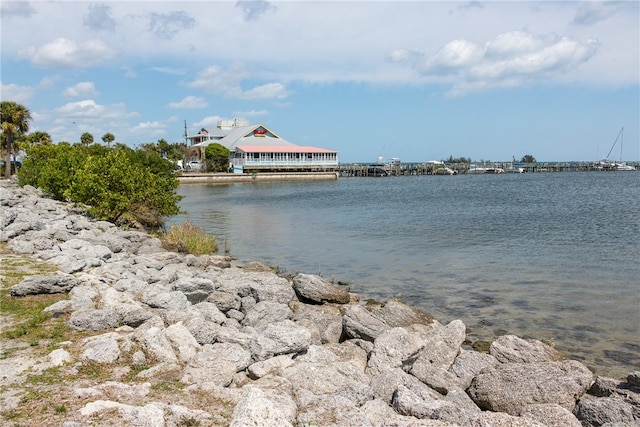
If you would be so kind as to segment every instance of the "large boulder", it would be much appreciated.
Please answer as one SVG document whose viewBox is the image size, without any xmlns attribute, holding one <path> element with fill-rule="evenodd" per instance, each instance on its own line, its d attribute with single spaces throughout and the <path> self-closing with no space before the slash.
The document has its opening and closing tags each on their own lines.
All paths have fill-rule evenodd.
<svg viewBox="0 0 640 427">
<path fill-rule="evenodd" d="M 417 357 L 416 355 L 425 345 L 424 335 L 408 332 L 403 328 L 397 327 L 388 330 L 384 332 L 375 339 L 373 350 L 370 352 L 367 364 L 367 372 L 373 376 L 378 375 L 387 370 L 402 367 L 404 362 L 411 358 Z"/>
<path fill-rule="evenodd" d="M 440 325 L 431 314 L 427 312 L 394 299 L 377 306 L 372 307 L 372 313 L 381 320 L 391 327 L 407 327 L 413 325 L 422 325 L 430 327 L 435 327 Z"/>
<path fill-rule="evenodd" d="M 561 353 L 552 347 L 538 340 L 526 340 L 513 335 L 504 335 L 493 341 L 490 346 L 489 353 L 502 363 L 520 363 L 547 362 L 564 360 L 565 358 Z"/>
<path fill-rule="evenodd" d="M 298 274 L 293 279 L 293 288 L 298 296 L 301 300 L 319 304 L 327 302 L 331 303 L 346 304 L 350 302 L 350 296 L 349 292 L 331 283 L 325 279 L 319 276 L 307 274 Z"/>
<path fill-rule="evenodd" d="M 293 425 L 286 415 L 286 411 L 278 407 L 277 403 L 269 399 L 261 389 L 252 386 L 236 406 L 234 410 L 231 422 L 229 427 L 262 426 L 280 426 L 285 427 Z"/>
<path fill-rule="evenodd" d="M 86 331 L 98 331 L 100 330 L 114 328 L 118 326 L 121 318 L 118 314 L 111 310 L 100 310 L 89 309 L 85 310 L 77 311 L 71 315 L 68 324 L 75 329 Z"/>
<path fill-rule="evenodd" d="M 211 383 L 217 386 L 227 387 L 233 380 L 235 373 L 244 370 L 249 366 L 251 358 L 250 353 L 237 344 L 222 343 L 204 345 L 201 351 L 191 358 L 189 362 L 183 371 L 181 381 L 186 384 L 201 383 Z"/>
<path fill-rule="evenodd" d="M 355 305 L 346 312 L 342 319 L 343 333 L 347 338 L 358 338 L 372 342 L 385 331 L 392 328 L 375 316 L 362 305 Z"/>
<path fill-rule="evenodd" d="M 69 274 L 56 275 L 35 277 L 30 277 L 23 280 L 17 284 L 11 287 L 11 296 L 22 296 L 40 294 L 51 294 L 68 292 L 76 286 L 80 284 L 80 280 Z"/>
<path fill-rule="evenodd" d="M 582 363 L 575 361 L 557 362 L 513 363 L 502 364 L 483 370 L 473 380 L 468 390 L 469 395 L 480 408 L 497 412 L 505 412 L 512 415 L 517 415 L 526 405 L 544 403 L 555 403 L 569 410 L 573 409 L 577 401 L 589 388 L 593 380 L 593 374 Z"/>
<path fill-rule="evenodd" d="M 415 356 L 415 360 L 408 367 L 409 372 L 429 385 L 428 378 L 436 375 L 441 377 L 447 374 L 452 377 L 445 382 L 455 381 L 455 376 L 446 372 L 453 364 L 457 356 L 461 350 L 461 345 L 465 338 L 465 326 L 461 320 L 455 320 L 445 326 L 441 327 L 435 329 L 426 335 L 424 345 L 421 351 Z"/>
<path fill-rule="evenodd" d="M 556 404 L 532 404 L 524 407 L 520 412 L 520 416 L 527 419 L 538 422 L 548 427 L 582 427 L 582 425 L 578 419 L 574 416 L 572 412 Z"/>
<path fill-rule="evenodd" d="M 578 402 L 573 411 L 575 415 L 581 422 L 583 426 L 589 426 L 598 427 L 610 423 L 615 425 L 615 423 L 633 423 L 636 419 L 634 416 L 633 406 L 629 403 L 620 398 L 608 397 L 602 397 L 600 398 L 583 398 Z"/>
<path fill-rule="evenodd" d="M 498 360 L 488 354 L 476 351 L 460 349 L 462 350 L 455 360 L 449 371 L 457 377 L 457 383 L 461 388 L 466 389 L 477 374 L 486 368 L 495 366 L 499 364 Z"/>
</svg>

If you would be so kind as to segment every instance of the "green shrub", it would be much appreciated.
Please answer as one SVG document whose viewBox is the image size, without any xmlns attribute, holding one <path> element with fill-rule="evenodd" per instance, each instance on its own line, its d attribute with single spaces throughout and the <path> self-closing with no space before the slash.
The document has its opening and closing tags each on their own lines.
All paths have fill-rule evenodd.
<svg viewBox="0 0 640 427">
<path fill-rule="evenodd" d="M 205 162 L 208 172 L 227 172 L 229 168 L 230 150 L 218 143 L 213 143 L 205 147 Z"/>
<path fill-rule="evenodd" d="M 36 146 L 29 150 L 19 173 L 19 185 L 27 184 L 40 188 L 57 199 L 88 205 L 88 212 L 96 218 L 111 221 L 121 225 L 141 225 L 146 228 L 158 229 L 162 226 L 164 217 L 181 213 L 177 203 L 182 199 L 175 193 L 179 184 L 171 163 L 161 158 L 155 153 L 147 153 L 120 145 L 113 149 L 97 145 L 86 146 L 62 144 L 43 146 Z"/>
<path fill-rule="evenodd" d="M 173 226 L 165 234 L 163 239 L 165 246 L 169 249 L 196 255 L 209 254 L 215 254 L 219 251 L 217 241 L 214 236 L 208 234 L 201 228 L 187 221 Z"/>
</svg>

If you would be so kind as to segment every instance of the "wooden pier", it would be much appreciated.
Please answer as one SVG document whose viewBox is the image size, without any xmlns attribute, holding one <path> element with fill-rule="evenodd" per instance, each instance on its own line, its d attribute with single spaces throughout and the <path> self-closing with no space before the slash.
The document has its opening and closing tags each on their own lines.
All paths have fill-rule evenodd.
<svg viewBox="0 0 640 427">
<path fill-rule="evenodd" d="M 440 165 L 432 163 L 398 163 L 376 164 L 352 163 L 340 163 L 338 168 L 339 177 L 373 177 L 396 176 L 427 175 L 434 175 L 438 169 L 445 167 L 450 168 L 458 174 L 467 174 L 470 166 L 468 163 L 456 163 Z M 489 168 L 500 169 L 507 173 L 516 166 L 522 168 L 525 173 L 578 172 L 602 172 L 616 170 L 610 167 L 604 167 L 596 162 L 540 162 L 523 164 L 510 162 L 494 162 L 490 163 L 478 163 L 474 165 Z M 628 164 L 636 167 L 636 171 L 640 169 L 640 162 L 628 162 Z"/>
</svg>

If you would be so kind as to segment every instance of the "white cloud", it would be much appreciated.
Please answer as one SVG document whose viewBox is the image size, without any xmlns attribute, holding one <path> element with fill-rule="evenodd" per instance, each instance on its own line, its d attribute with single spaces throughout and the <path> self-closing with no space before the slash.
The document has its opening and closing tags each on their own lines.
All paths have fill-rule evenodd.
<svg viewBox="0 0 640 427">
<path fill-rule="evenodd" d="M 80 97 L 84 98 L 89 97 L 94 97 L 99 95 L 99 92 L 95 88 L 95 84 L 92 82 L 80 82 L 73 86 L 66 88 L 63 94 L 68 97 L 74 97 L 78 98 Z"/>
<path fill-rule="evenodd" d="M 255 87 L 242 93 L 241 98 L 249 100 L 266 99 L 283 99 L 290 95 L 291 93 L 283 84 L 279 83 L 269 83 L 259 86 Z"/>
<path fill-rule="evenodd" d="M 545 80 L 577 68 L 589 61 L 597 51 L 599 44 L 595 39 L 583 42 L 566 37 L 559 37 L 553 34 L 542 36 L 523 31 L 513 31 L 500 34 L 483 45 L 461 39 L 449 42 L 432 55 L 421 55 L 401 49 L 392 52 L 387 56 L 396 62 L 405 63 L 417 70 L 423 78 L 444 77 L 454 84 L 448 96 L 459 96 L 467 93 L 499 87 L 511 87 Z"/>
<path fill-rule="evenodd" d="M 204 118 L 198 122 L 193 123 L 193 127 L 197 128 L 196 129 L 196 132 L 202 128 L 209 128 L 216 127 L 218 122 L 219 121 L 224 119 L 220 116 L 217 115 L 213 116 L 209 116 Z"/>
<path fill-rule="evenodd" d="M 168 127 L 168 123 L 161 121 L 148 121 L 144 122 L 139 123 L 131 129 L 131 133 L 135 135 L 142 135 L 149 140 L 165 135 Z"/>
<path fill-rule="evenodd" d="M 2 95 L 2 100 L 10 100 L 22 104 L 28 104 L 31 100 L 35 93 L 35 88 L 28 86 L 22 86 L 15 84 L 5 84 L 0 82 L 0 92 Z"/>
<path fill-rule="evenodd" d="M 49 89 L 54 87 L 56 83 L 60 80 L 61 76 L 59 75 L 50 75 L 52 76 L 47 76 L 41 79 L 38 86 L 41 88 L 45 89 Z"/>
<path fill-rule="evenodd" d="M 151 69 L 154 71 L 170 75 L 183 75 L 186 73 L 185 69 L 181 68 L 165 67 L 152 67 Z"/>
<path fill-rule="evenodd" d="M 459 69 L 469 67 L 479 62 L 482 58 L 484 54 L 484 49 L 480 46 L 472 42 L 465 40 L 453 40 L 440 49 L 435 55 L 426 58 L 420 69 L 424 74 L 447 74 L 455 71 Z"/>
<path fill-rule="evenodd" d="M 79 141 L 82 133 L 87 132 L 91 133 L 97 142 L 107 132 L 113 133 L 119 142 L 130 144 L 136 141 L 131 141 L 131 121 L 140 115 L 135 112 L 128 112 L 124 103 L 106 104 L 99 104 L 89 98 L 78 101 L 72 102 L 50 109 L 35 110 L 32 114 L 33 118 L 31 129 L 44 129 L 49 132 L 55 142 L 65 141 L 73 143 Z"/>
<path fill-rule="evenodd" d="M 115 52 L 100 40 L 96 39 L 88 40 L 79 44 L 72 40 L 64 38 L 58 38 L 53 41 L 44 45 L 39 48 L 31 47 L 24 49 L 19 52 L 19 57 L 30 61 L 35 65 L 40 67 L 61 68 L 86 68 L 95 66 L 110 60 L 115 57 Z"/>
<path fill-rule="evenodd" d="M 167 105 L 168 108 L 177 109 L 198 109 L 207 108 L 208 104 L 205 99 L 201 97 L 192 96 L 188 96 L 178 102 L 172 102 Z"/>
<path fill-rule="evenodd" d="M 270 113 L 266 110 L 250 110 L 252 111 L 236 112 L 234 114 L 235 116 L 240 118 L 253 117 L 258 117 L 267 115 Z"/>
<path fill-rule="evenodd" d="M 244 91 L 241 84 L 248 79 L 251 74 L 243 62 L 233 62 L 227 69 L 217 65 L 208 67 L 200 72 L 193 81 L 185 85 L 190 88 L 203 90 L 210 93 L 223 95 L 232 98 L 252 100 L 261 99 L 281 99 L 285 98 L 291 94 L 284 84 L 276 82 L 267 83 L 255 86 Z"/>
<path fill-rule="evenodd" d="M 127 113 L 125 105 L 121 103 L 109 105 L 104 105 L 98 104 L 93 100 L 88 99 L 69 103 L 55 109 L 54 112 L 60 116 L 60 120 L 84 119 L 88 120 L 97 121 L 111 119 L 128 119 L 136 116 L 136 113 Z"/>
</svg>

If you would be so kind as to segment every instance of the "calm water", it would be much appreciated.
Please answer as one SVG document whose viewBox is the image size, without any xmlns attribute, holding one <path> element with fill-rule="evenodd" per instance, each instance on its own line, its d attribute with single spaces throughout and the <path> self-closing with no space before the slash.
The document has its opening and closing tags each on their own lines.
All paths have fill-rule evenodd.
<svg viewBox="0 0 640 427">
<path fill-rule="evenodd" d="M 364 298 L 386 299 L 396 297 L 430 312 L 443 323 L 459 318 L 467 325 L 469 338 L 487 340 L 508 333 L 551 341 L 560 350 L 602 374 L 620 377 L 640 367 L 640 172 L 569 172 L 472 176 L 424 176 L 373 178 L 344 178 L 328 182 L 238 184 L 220 185 L 182 185 L 178 192 L 186 196 L 181 205 L 188 214 L 170 219 L 169 224 L 188 219 L 209 231 L 240 260 L 260 260 L 291 273 L 301 272 L 317 274 L 346 283 Z"/>
</svg>

